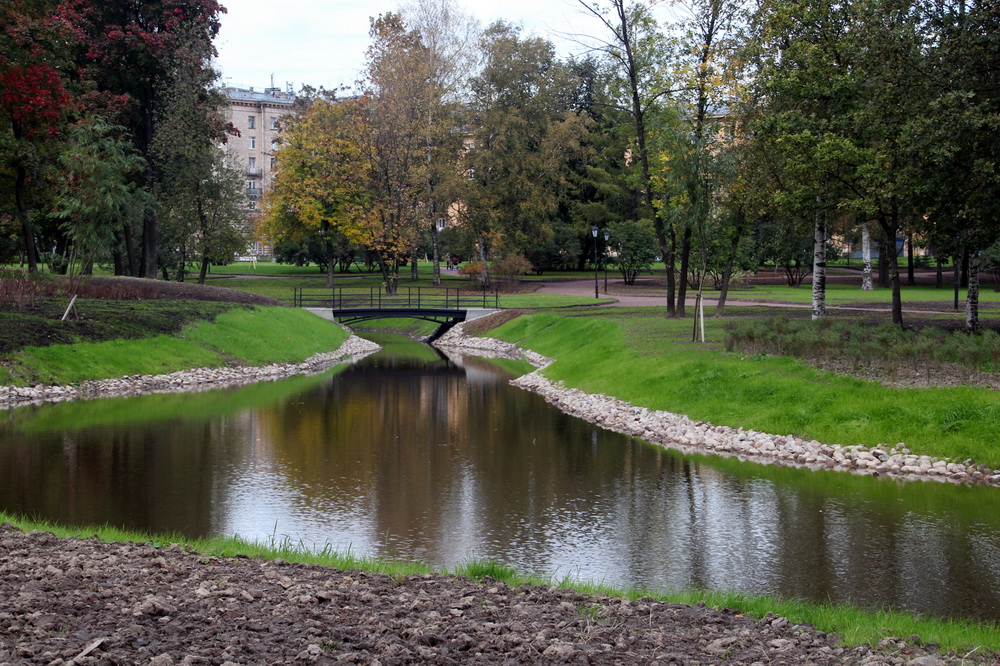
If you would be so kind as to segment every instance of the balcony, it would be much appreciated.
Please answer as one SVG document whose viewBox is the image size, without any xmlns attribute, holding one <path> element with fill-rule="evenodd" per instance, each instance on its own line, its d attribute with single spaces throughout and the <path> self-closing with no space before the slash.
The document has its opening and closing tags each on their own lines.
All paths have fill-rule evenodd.
<svg viewBox="0 0 1000 666">
<path fill-rule="evenodd" d="M 262 169 L 257 167 L 248 167 L 246 171 L 247 175 L 253 177 L 260 177 L 262 174 Z"/>
<path fill-rule="evenodd" d="M 262 190 L 258 188 L 247 188 L 245 193 L 249 196 L 256 196 L 262 194 Z"/>
</svg>

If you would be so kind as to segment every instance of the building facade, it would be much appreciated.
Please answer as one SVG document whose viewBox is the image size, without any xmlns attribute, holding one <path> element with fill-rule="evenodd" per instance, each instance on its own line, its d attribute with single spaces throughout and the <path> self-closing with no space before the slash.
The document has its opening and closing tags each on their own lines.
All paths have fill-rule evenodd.
<svg viewBox="0 0 1000 666">
<path fill-rule="evenodd" d="M 245 208 L 248 225 L 256 232 L 259 222 L 261 197 L 273 180 L 277 167 L 276 156 L 281 118 L 294 112 L 295 95 L 289 90 L 285 91 L 271 87 L 259 92 L 251 88 L 223 88 L 228 102 L 228 119 L 241 134 L 230 138 L 226 145 L 230 156 L 246 172 L 246 199 Z M 256 234 L 252 252 L 255 256 L 270 255 L 270 249 L 261 243 Z"/>
</svg>

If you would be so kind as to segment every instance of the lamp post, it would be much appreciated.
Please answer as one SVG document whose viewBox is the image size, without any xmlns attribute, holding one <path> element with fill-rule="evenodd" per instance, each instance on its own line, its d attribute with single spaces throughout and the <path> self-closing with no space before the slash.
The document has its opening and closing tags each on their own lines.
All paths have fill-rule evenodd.
<svg viewBox="0 0 1000 666">
<path fill-rule="evenodd" d="M 591 228 L 593 240 L 593 250 L 594 272 L 595 295 L 595 299 L 599 297 L 598 274 L 597 251 L 597 240 L 599 229 L 596 225 Z"/>
<path fill-rule="evenodd" d="M 605 230 L 603 234 L 605 242 L 604 251 L 602 255 L 603 259 L 604 281 L 604 293 L 607 294 L 607 262 L 608 256 L 607 252 L 608 244 L 610 237 L 610 232 Z"/>
</svg>

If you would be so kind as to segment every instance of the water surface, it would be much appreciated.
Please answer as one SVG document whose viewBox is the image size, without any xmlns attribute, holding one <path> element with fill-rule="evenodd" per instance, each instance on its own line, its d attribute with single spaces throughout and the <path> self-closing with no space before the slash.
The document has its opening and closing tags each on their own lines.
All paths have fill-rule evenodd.
<svg viewBox="0 0 1000 666">
<path fill-rule="evenodd" d="M 237 534 L 250 539 L 288 538 L 304 546 L 419 559 L 445 568 L 475 558 L 491 558 L 537 573 L 648 588 L 722 588 L 901 608 L 940 615 L 960 614 L 1000 620 L 1000 513 L 996 489 L 860 478 L 841 473 L 816 473 L 701 457 L 687 457 L 606 431 L 556 411 L 539 396 L 507 386 L 511 374 L 482 359 L 469 359 L 457 366 L 423 346 L 402 344 L 352 366 L 321 375 L 191 395 L 165 395 L 29 407 L 0 414 L 0 508 L 64 523 L 108 523 L 157 532 L 181 532 L 190 537 Z"/>
</svg>

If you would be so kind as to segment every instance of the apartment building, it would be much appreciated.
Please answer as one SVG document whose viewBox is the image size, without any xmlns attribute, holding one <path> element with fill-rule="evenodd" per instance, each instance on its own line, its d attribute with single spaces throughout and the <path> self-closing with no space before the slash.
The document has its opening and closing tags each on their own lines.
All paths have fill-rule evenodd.
<svg viewBox="0 0 1000 666">
<path fill-rule="evenodd" d="M 285 91 L 274 87 L 266 88 L 261 92 L 255 91 L 253 87 L 247 89 L 230 87 L 222 89 L 228 100 L 228 117 L 241 136 L 229 138 L 227 149 L 237 164 L 243 165 L 246 172 L 246 219 L 252 229 L 256 229 L 260 213 L 260 198 L 272 181 L 277 168 L 275 153 L 277 153 L 280 119 L 294 111 L 295 94 L 289 89 Z M 253 251 L 256 255 L 269 254 L 269 249 L 255 240 Z"/>
</svg>

